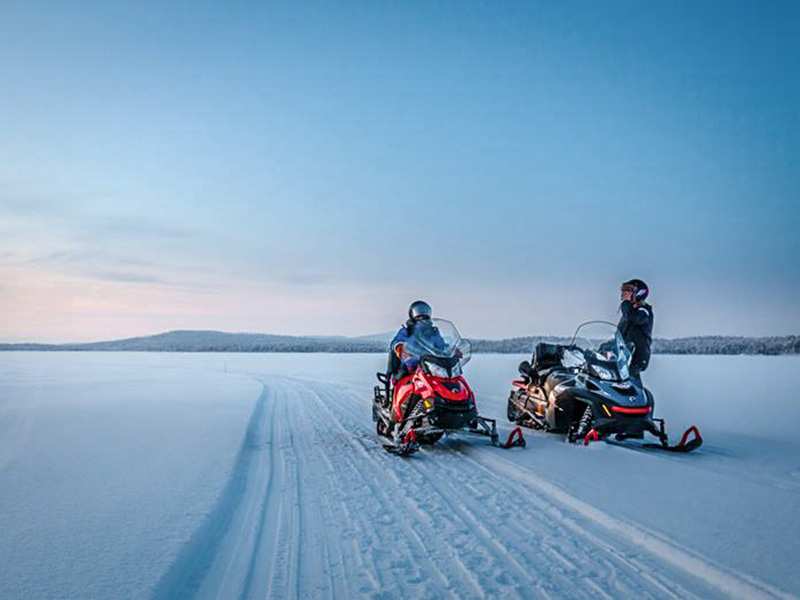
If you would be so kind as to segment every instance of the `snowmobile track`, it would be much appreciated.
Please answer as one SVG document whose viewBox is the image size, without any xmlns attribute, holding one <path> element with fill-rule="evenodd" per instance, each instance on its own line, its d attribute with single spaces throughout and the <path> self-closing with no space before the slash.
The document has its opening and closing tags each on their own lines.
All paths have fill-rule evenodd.
<svg viewBox="0 0 800 600">
<path fill-rule="evenodd" d="M 262 380 L 264 389 L 255 406 L 228 481 L 213 509 L 156 586 L 153 597 L 244 598 L 339 598 L 354 595 L 377 598 L 412 595 L 424 598 L 479 598 L 491 595 L 513 598 L 603 597 L 684 598 L 720 597 L 787 598 L 791 596 L 767 584 L 733 572 L 642 527 L 594 507 L 515 462 L 513 454 L 503 453 L 479 438 L 447 438 L 405 460 L 384 452 L 371 425 L 367 401 L 357 389 L 287 377 L 269 377 Z"/>
</svg>

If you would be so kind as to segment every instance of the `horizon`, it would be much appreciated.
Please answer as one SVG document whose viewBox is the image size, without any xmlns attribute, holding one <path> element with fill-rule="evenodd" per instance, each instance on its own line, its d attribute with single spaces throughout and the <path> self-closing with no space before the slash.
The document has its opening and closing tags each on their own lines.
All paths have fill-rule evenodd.
<svg viewBox="0 0 800 600">
<path fill-rule="evenodd" d="M 365 334 L 339 335 L 298 335 L 267 332 L 245 331 L 229 331 L 214 329 L 176 329 L 153 333 L 115 338 L 98 339 L 78 342 L 48 342 L 14 341 L 0 340 L 0 345 L 35 345 L 58 346 L 92 344 L 127 341 L 132 339 L 149 338 L 178 333 L 200 333 L 249 336 L 264 336 L 315 339 L 339 339 L 356 340 L 364 338 L 379 342 L 379 337 L 385 336 L 389 339 L 394 335 L 394 331 Z M 669 337 L 663 336 L 654 336 L 653 340 L 674 341 L 683 339 L 698 338 L 708 339 L 715 338 L 738 338 L 747 339 L 800 337 L 800 334 L 789 333 L 771 336 L 758 336 L 707 334 L 696 334 L 688 336 Z M 483 341 L 496 342 L 519 338 L 572 338 L 572 333 L 560 334 L 546 334 L 530 333 L 530 334 L 490 338 L 465 335 L 466 339 Z"/>
<path fill-rule="evenodd" d="M 79 343 L 189 330 L 359 337 L 398 328 L 411 301 L 422 298 L 469 337 L 485 339 L 566 335 L 587 318 L 618 319 L 619 283 L 636 276 L 650 283 L 656 337 L 784 336 L 800 330 L 800 169 L 800 104 L 798 3 L 735 5 L 716 1 L 662 5 L 516 2 L 471 6 L 447 0 L 430 6 L 386 3 L 262 3 L 170 5 L 147 0 L 133 5 L 93 5 L 59 2 L 15 3 L 0 22 L 6 53 L 0 66 L 7 92 L 0 97 L 0 236 L 0 338 L 6 343 Z"/>
</svg>

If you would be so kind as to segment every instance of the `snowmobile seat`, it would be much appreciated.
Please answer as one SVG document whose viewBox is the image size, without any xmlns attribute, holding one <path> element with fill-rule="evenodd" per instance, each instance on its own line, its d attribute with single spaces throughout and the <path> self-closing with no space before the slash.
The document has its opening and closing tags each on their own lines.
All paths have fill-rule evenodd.
<svg viewBox="0 0 800 600">
<path fill-rule="evenodd" d="M 562 366 L 561 360 L 563 353 L 563 347 L 558 345 L 544 342 L 540 342 L 535 347 L 531 361 L 532 371 L 536 373 L 537 378 L 541 381 L 554 369 Z"/>
</svg>

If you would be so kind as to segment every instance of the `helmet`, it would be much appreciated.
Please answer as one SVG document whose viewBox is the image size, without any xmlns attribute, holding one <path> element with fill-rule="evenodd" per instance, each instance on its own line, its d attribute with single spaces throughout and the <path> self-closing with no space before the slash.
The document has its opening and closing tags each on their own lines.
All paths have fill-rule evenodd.
<svg viewBox="0 0 800 600">
<path fill-rule="evenodd" d="M 409 308 L 408 313 L 410 320 L 416 320 L 427 319 L 431 318 L 432 312 L 431 306 L 426 302 L 419 300 L 412 303 Z"/>
<path fill-rule="evenodd" d="M 644 301 L 648 297 L 649 289 L 646 283 L 639 279 L 631 279 L 631 280 L 624 282 L 621 287 L 622 289 L 629 288 L 633 290 L 633 296 L 636 301 Z"/>
</svg>

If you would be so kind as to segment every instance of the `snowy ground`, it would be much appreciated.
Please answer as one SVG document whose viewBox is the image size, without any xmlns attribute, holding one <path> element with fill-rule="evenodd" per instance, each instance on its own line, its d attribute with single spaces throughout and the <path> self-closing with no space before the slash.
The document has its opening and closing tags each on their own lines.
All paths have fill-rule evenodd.
<svg viewBox="0 0 800 600">
<path fill-rule="evenodd" d="M 677 597 L 798 597 L 800 593 L 800 406 L 800 359 L 796 357 L 656 357 L 645 378 L 674 437 L 690 424 L 698 424 L 707 442 L 696 455 L 647 455 L 603 444 L 573 448 L 554 435 L 526 433 L 528 449 L 494 450 L 483 440 L 448 439 L 405 460 L 385 453 L 373 433 L 369 403 L 375 372 L 385 365 L 379 355 L 4 353 L 0 355 L 0 598 L 353 597 Z M 479 354 L 466 368 L 483 412 L 509 430 L 503 417 L 509 382 L 521 357 Z"/>
</svg>

